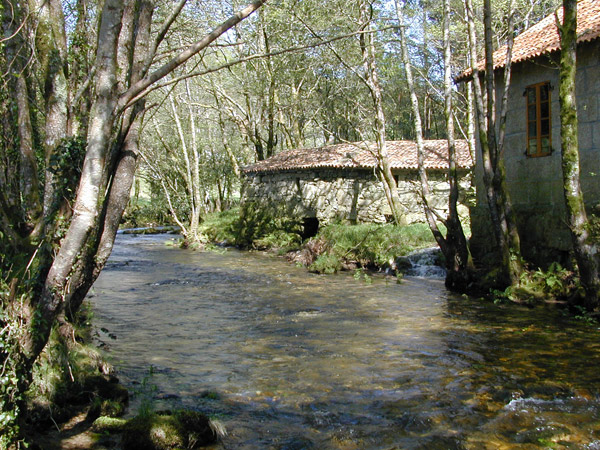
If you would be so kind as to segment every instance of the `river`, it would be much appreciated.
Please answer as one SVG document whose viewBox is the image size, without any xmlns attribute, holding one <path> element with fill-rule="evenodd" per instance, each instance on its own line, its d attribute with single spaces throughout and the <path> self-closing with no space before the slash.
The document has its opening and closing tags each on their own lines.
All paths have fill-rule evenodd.
<svg viewBox="0 0 600 450">
<path fill-rule="evenodd" d="M 134 393 L 132 411 L 143 401 L 158 409 L 188 407 L 201 410 L 222 423 L 229 433 L 214 449 L 262 449 L 285 450 L 316 449 L 528 449 L 539 448 L 600 449 L 600 329 L 568 317 L 550 306 L 530 309 L 513 305 L 499 305 L 446 292 L 442 281 L 407 276 L 401 284 L 382 276 L 373 277 L 370 284 L 347 273 L 317 276 L 272 255 L 228 249 L 221 252 L 197 252 L 164 245 L 171 237 L 119 235 L 111 259 L 90 293 L 98 335 L 122 382 Z"/>
</svg>

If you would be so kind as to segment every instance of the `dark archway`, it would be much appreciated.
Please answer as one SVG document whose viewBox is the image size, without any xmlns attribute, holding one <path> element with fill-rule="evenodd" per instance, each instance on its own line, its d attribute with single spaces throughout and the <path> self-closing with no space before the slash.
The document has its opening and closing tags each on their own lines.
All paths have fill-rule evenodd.
<svg viewBox="0 0 600 450">
<path fill-rule="evenodd" d="M 301 236 L 303 240 L 313 237 L 318 233 L 319 227 L 319 222 L 318 218 L 314 217 L 305 217 L 302 222 L 303 224 L 303 230 Z"/>
</svg>

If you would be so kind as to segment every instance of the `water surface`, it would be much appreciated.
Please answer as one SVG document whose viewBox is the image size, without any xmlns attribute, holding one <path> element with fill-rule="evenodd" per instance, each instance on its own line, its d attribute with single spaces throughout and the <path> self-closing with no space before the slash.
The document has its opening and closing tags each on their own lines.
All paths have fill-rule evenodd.
<svg viewBox="0 0 600 450">
<path fill-rule="evenodd" d="M 542 448 L 600 449 L 600 330 L 568 318 L 552 308 L 531 309 L 498 305 L 447 293 L 442 281 L 407 277 L 400 286 L 394 280 L 375 276 L 371 284 L 354 279 L 351 273 L 329 276 L 314 275 L 271 255 L 225 250 L 221 253 L 182 250 L 165 245 L 166 236 L 119 236 L 109 263 L 94 286 L 92 296 L 99 339 L 106 347 L 122 381 L 136 393 L 134 404 L 151 399 L 157 409 L 188 407 L 203 411 L 223 423 L 229 433 L 215 449 L 519 449 Z"/>
</svg>

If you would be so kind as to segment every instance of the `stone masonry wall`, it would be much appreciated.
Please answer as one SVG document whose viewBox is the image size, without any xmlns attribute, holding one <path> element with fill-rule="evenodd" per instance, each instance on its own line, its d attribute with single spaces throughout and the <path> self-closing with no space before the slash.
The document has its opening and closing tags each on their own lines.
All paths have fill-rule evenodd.
<svg viewBox="0 0 600 450">
<path fill-rule="evenodd" d="M 550 257 L 564 257 L 571 247 L 570 235 L 565 224 L 565 206 L 562 185 L 560 122 L 557 55 L 552 58 L 544 57 L 528 62 L 517 64 L 513 67 L 512 84 L 509 96 L 505 158 L 508 188 L 517 214 L 524 255 L 534 262 L 542 262 Z M 581 178 L 585 201 L 591 212 L 600 202 L 600 40 L 580 45 L 577 57 L 577 92 Z M 547 156 L 532 158 L 526 156 L 526 100 L 523 95 L 525 87 L 548 80 L 551 85 L 551 134 L 553 153 Z M 477 205 L 471 212 L 473 235 L 471 242 L 476 254 L 484 254 L 494 250 L 494 243 L 482 179 L 481 159 L 478 155 L 475 173 Z M 498 86 L 498 98 L 500 98 L 502 86 Z"/>
<path fill-rule="evenodd" d="M 385 223 L 392 216 L 380 181 L 376 179 L 372 171 L 364 170 L 314 169 L 261 174 L 245 174 L 244 201 L 255 201 L 263 207 L 277 212 L 283 207 L 288 215 L 300 218 L 317 218 L 320 224 L 326 224 L 336 220 L 347 220 L 353 223 Z M 402 207 L 402 214 L 405 223 L 424 221 L 423 209 L 416 192 L 418 185 L 416 171 L 405 171 L 397 174 L 398 180 L 398 194 Z M 434 196 L 432 203 L 442 214 L 446 213 L 448 198 L 448 185 L 443 172 L 430 172 L 429 177 Z M 465 205 L 460 210 L 466 215 L 468 211 Z M 470 185 L 465 177 L 465 184 Z"/>
</svg>

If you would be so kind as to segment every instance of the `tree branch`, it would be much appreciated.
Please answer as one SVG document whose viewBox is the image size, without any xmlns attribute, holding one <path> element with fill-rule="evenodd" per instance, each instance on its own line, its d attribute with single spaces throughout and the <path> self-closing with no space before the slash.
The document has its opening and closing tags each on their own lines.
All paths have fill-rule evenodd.
<svg viewBox="0 0 600 450">
<path fill-rule="evenodd" d="M 256 0 L 245 8 L 235 14 L 218 26 L 210 33 L 200 40 L 193 44 L 185 50 L 165 64 L 130 87 L 126 92 L 121 95 L 118 103 L 117 112 L 122 112 L 125 108 L 131 104 L 131 100 L 139 96 L 139 94 L 183 64 L 192 57 L 208 46 L 218 38 L 230 29 L 250 15 L 264 4 L 268 0 Z"/>
</svg>

